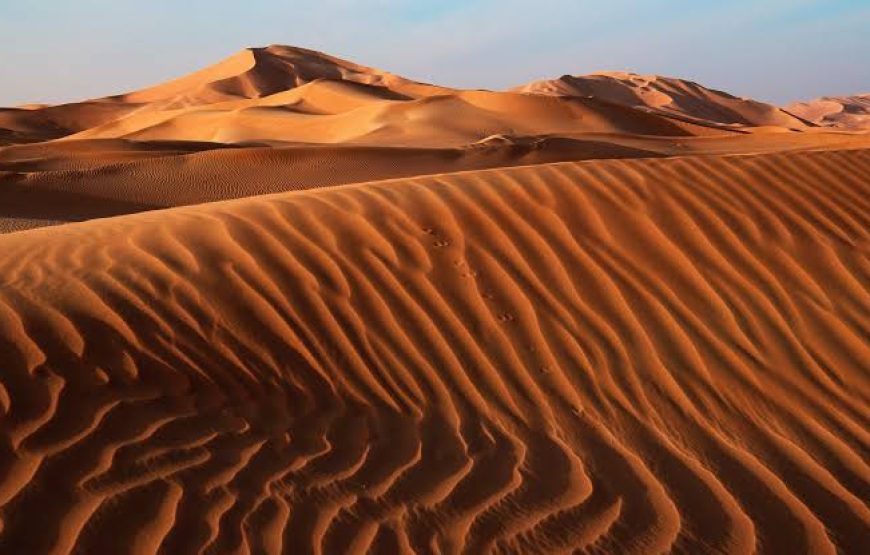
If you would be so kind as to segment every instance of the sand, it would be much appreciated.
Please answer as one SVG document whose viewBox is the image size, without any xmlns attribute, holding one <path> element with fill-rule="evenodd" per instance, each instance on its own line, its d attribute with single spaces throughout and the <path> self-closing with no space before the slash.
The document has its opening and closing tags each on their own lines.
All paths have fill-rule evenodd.
<svg viewBox="0 0 870 555">
<path fill-rule="evenodd" d="M 817 125 L 848 130 L 865 131 L 870 130 L 870 94 L 836 97 L 826 97 L 806 102 L 799 102 L 789 105 L 788 110 Z"/>
<path fill-rule="evenodd" d="M 520 92 L 460 91 L 428 85 L 310 51 L 276 46 L 246 51 L 197 74 L 142 91 L 83 103 L 118 107 L 58 128 L 50 141 L 45 106 L 15 108 L 14 144 L 0 148 L 0 231 L 0 270 L 0 553 L 864 553 L 870 534 L 870 135 L 817 124 L 731 123 L 628 105 L 618 99 Z"/>
<path fill-rule="evenodd" d="M 654 112 L 687 118 L 696 121 L 735 126 L 779 126 L 800 129 L 809 123 L 794 112 L 751 99 L 739 98 L 726 92 L 708 88 L 689 80 L 653 75 L 643 75 L 627 72 L 600 72 L 595 74 L 577 76 L 565 75 L 557 79 L 535 81 L 511 90 L 528 94 L 564 97 L 587 97 L 606 98 L 617 103 Z"/>
</svg>

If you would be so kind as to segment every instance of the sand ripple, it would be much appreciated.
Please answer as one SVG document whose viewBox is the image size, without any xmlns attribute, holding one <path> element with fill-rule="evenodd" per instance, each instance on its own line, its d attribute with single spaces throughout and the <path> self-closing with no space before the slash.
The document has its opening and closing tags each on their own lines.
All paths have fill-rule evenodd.
<svg viewBox="0 0 870 555">
<path fill-rule="evenodd" d="M 140 214 L 0 237 L 0 553 L 339 553 L 343 552 L 502 553 L 612 552 L 617 553 L 861 553 L 870 545 L 870 340 L 870 151 L 553 164 L 453 174 L 299 192 Z"/>
</svg>

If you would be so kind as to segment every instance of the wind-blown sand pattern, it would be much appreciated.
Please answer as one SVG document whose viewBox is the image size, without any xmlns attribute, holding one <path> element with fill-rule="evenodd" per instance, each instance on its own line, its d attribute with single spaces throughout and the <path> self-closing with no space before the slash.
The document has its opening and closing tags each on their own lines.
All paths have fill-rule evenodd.
<svg viewBox="0 0 870 555">
<path fill-rule="evenodd" d="M 34 227 L 256 195 L 399 177 L 587 159 L 651 158 L 678 155 L 774 152 L 826 149 L 870 148 L 870 134 L 757 132 L 708 137 L 667 137 L 606 134 L 567 136 L 493 136 L 461 146 L 431 148 L 309 144 L 272 146 L 183 141 L 135 141 L 112 139 L 82 139 L 10 146 L 0 150 L 0 233 Z"/>
<path fill-rule="evenodd" d="M 870 435 L 868 431 L 870 388 L 870 150 L 836 151 L 545 164 L 366 183 L 177 208 L 0 236 L 0 446 L 0 553 L 395 553 L 604 553 L 862 553 L 870 543 Z"/>
</svg>

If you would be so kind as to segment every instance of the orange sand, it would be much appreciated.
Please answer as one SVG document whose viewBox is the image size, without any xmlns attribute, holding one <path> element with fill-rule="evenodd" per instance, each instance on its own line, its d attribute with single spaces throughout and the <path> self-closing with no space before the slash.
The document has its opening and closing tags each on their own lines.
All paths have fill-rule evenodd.
<svg viewBox="0 0 870 555">
<path fill-rule="evenodd" d="M 301 48 L 250 49 L 188 77 L 142 91 L 76 104 L 0 111 L 0 231 L 0 256 L 0 553 L 865 553 L 870 540 L 870 137 L 673 79 L 616 74 L 531 85 L 519 92 L 461 91 L 423 84 Z"/>
</svg>

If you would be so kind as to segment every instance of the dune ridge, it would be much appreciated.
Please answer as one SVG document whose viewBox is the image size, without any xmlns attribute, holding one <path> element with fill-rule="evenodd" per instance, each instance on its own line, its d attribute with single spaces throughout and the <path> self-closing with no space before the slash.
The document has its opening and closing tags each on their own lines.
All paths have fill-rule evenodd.
<svg viewBox="0 0 870 555">
<path fill-rule="evenodd" d="M 860 131 L 870 131 L 870 94 L 834 97 L 824 97 L 810 101 L 793 103 L 787 108 L 792 112 L 818 125 Z"/>
<path fill-rule="evenodd" d="M 245 49 L 216 64 L 177 79 L 148 88 L 114 97 L 122 101 L 143 104 L 159 103 L 161 109 L 213 103 L 230 100 L 258 98 L 293 89 L 320 79 L 327 79 L 372 85 L 419 96 L 448 90 L 442 87 L 415 82 L 387 72 L 368 67 L 309 49 L 283 45 L 273 45 L 265 47 Z"/>
<path fill-rule="evenodd" d="M 721 135 L 727 132 L 700 122 L 687 122 L 631 109 L 605 100 L 581 98 L 562 98 L 487 91 L 457 91 L 418 98 L 388 94 L 391 89 L 342 82 L 316 81 L 296 89 L 261 98 L 172 109 L 150 108 L 69 136 L 63 140 L 95 139 L 184 140 L 234 143 L 257 140 L 316 143 L 346 143 L 391 146 L 448 147 L 472 143 L 497 134 L 526 136 L 531 135 L 577 133 L 618 133 L 657 136 L 690 136 Z"/>
<path fill-rule="evenodd" d="M 657 75 L 642 75 L 630 72 L 600 72 L 587 75 L 564 75 L 557 79 L 537 80 L 510 90 L 529 94 L 572 97 L 594 97 L 636 108 L 703 121 L 735 126 L 776 126 L 801 129 L 806 126 L 808 122 L 788 111 L 769 104 L 750 99 L 740 98 L 725 92 L 708 88 L 692 81 Z"/>
<path fill-rule="evenodd" d="M 280 553 L 516 552 L 860 553 L 870 538 L 870 442 L 867 407 L 870 399 L 870 236 L 870 150 L 854 150 L 550 164 L 367 183 L 192 206 L 0 236 L 0 410 L 3 416 L 0 467 L 0 552 Z"/>
<path fill-rule="evenodd" d="M 60 138 L 122 120 L 133 115 L 141 120 L 154 112 L 179 111 L 208 105 L 255 99 L 288 91 L 321 80 L 339 81 L 344 83 L 366 85 L 409 98 L 415 98 L 447 93 L 452 89 L 416 82 L 387 72 L 364 66 L 316 51 L 292 46 L 272 45 L 266 47 L 246 48 L 213 65 L 173 80 L 140 90 L 91 100 L 54 105 L 29 105 L 12 108 L 0 108 L 0 145 L 36 142 Z"/>
<path fill-rule="evenodd" d="M 709 137 L 647 137 L 616 134 L 569 136 L 515 136 L 495 135 L 463 147 L 435 148 L 299 144 L 287 146 L 244 145 L 182 141 L 83 140 L 21 145 L 0 150 L 0 233 L 150 210 L 287 191 L 309 189 L 382 179 L 566 161 L 785 151 L 861 149 L 870 147 L 870 136 L 855 134 L 762 134 Z"/>
<path fill-rule="evenodd" d="M 308 189 L 397 177 L 594 158 L 658 157 L 664 154 L 636 146 L 626 146 L 603 141 L 548 137 L 518 139 L 499 137 L 465 148 L 397 148 L 393 147 L 300 145 L 289 147 L 228 147 L 222 144 L 181 142 L 79 141 L 46 145 L 28 145 L 0 153 L 0 233 L 67 222 L 286 191 Z"/>
<path fill-rule="evenodd" d="M 762 131 L 801 132 L 829 124 L 800 117 L 806 108 L 784 109 L 750 99 L 744 99 L 682 79 L 622 72 L 609 72 L 536 81 L 507 91 L 462 90 L 423 83 L 313 50 L 282 45 L 244 49 L 211 66 L 167 82 L 123 94 L 53 106 L 31 105 L 0 109 L 0 146 L 56 140 L 127 139 L 143 141 L 204 141 L 230 144 L 257 141 L 449 148 L 480 141 L 492 135 L 527 136 L 575 133 L 615 133 L 649 136 L 701 136 Z M 850 113 L 859 104 L 854 97 L 842 111 Z M 852 129 L 862 119 L 854 114 L 847 117 Z"/>
</svg>

